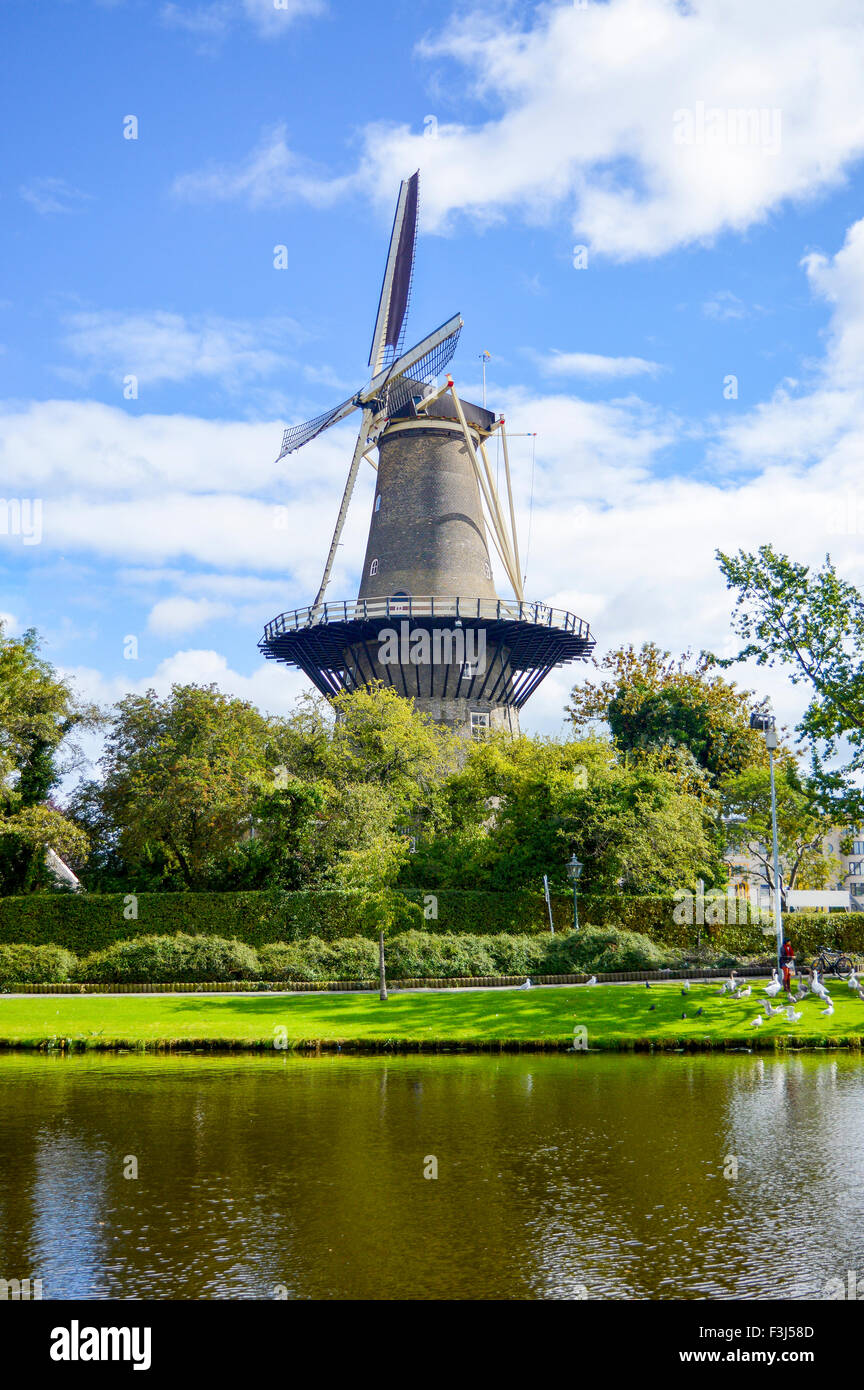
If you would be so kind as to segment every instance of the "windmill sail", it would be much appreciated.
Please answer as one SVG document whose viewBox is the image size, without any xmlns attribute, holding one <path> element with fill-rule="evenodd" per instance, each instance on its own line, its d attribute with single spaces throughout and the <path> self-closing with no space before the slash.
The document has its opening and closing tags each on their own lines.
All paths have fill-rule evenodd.
<svg viewBox="0 0 864 1390">
<path fill-rule="evenodd" d="M 441 373 L 454 355 L 462 325 L 462 319 L 457 314 L 409 350 L 403 352 L 403 332 L 412 281 L 417 224 L 419 171 L 401 184 L 388 253 L 370 356 L 373 373 L 371 380 L 351 398 L 310 420 L 285 429 L 279 459 L 298 449 L 358 409 L 371 408 L 367 433 L 374 437 L 380 424 L 399 409 L 429 381 Z"/>
<path fill-rule="evenodd" d="M 369 360 L 374 372 L 378 372 L 388 359 L 393 360 L 399 353 L 412 280 L 417 227 L 419 171 L 401 184 L 385 269 Z"/>
<path fill-rule="evenodd" d="M 344 418 L 356 408 L 356 401 L 352 398 L 313 419 L 284 430 L 282 445 L 277 461 L 286 455 L 301 447 L 326 429 L 332 424 Z"/>
</svg>

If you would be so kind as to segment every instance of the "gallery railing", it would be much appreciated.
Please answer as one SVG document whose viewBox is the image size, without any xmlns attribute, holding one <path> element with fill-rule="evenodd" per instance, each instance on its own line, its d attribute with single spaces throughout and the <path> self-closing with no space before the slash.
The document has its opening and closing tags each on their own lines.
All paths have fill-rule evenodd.
<svg viewBox="0 0 864 1390">
<path fill-rule="evenodd" d="M 324 624 L 382 619 L 431 618 L 521 622 L 558 629 L 586 637 L 590 636 L 589 625 L 571 613 L 542 603 L 460 597 L 430 597 L 398 596 L 373 599 L 324 603 L 281 614 L 265 626 L 265 639 L 269 641 L 283 634 Z"/>
</svg>

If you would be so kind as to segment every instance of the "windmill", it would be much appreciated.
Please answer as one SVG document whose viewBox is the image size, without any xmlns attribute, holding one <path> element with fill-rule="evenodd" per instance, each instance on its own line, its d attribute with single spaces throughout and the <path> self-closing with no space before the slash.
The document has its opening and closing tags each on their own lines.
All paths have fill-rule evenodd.
<svg viewBox="0 0 864 1390">
<path fill-rule="evenodd" d="M 384 682 L 435 717 L 468 734 L 498 727 L 518 731 L 518 710 L 553 667 L 588 655 L 595 644 L 587 623 L 567 612 L 524 600 L 509 454 L 504 418 L 460 398 L 451 375 L 439 387 L 437 379 L 452 360 L 463 324 L 458 313 L 406 351 L 402 342 L 412 282 L 417 228 L 418 173 L 401 183 L 369 355 L 370 381 L 352 397 L 311 420 L 284 430 L 280 460 L 357 411 L 360 415 L 359 429 L 319 590 L 311 607 L 280 615 L 267 625 L 259 647 L 266 656 L 300 668 L 325 696 Z M 356 601 L 329 602 L 325 597 L 360 466 L 366 458 L 377 471 L 377 485 L 360 589 Z M 501 441 L 507 497 L 506 507 L 499 496 L 486 445 L 496 433 Z M 489 541 L 496 553 L 515 597 L 501 600 L 493 582 Z"/>
<path fill-rule="evenodd" d="M 463 322 L 458 313 L 406 352 L 401 351 L 412 282 L 417 229 L 419 170 L 401 183 L 382 285 L 368 363 L 373 373 L 369 382 L 352 397 L 314 419 L 285 430 L 278 462 L 357 410 L 361 411 L 361 422 L 321 583 L 313 608 L 319 606 L 328 585 L 361 462 L 387 418 L 417 392 L 418 384 L 436 377 L 449 364 L 455 352 Z"/>
</svg>

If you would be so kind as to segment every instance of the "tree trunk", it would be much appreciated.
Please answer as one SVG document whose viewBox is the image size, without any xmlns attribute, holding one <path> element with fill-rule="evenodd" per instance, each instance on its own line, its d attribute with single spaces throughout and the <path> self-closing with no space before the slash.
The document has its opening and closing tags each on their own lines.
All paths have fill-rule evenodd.
<svg viewBox="0 0 864 1390">
<path fill-rule="evenodd" d="M 379 999 L 386 1002 L 388 995 L 386 981 L 384 941 L 384 933 L 382 929 L 379 935 Z"/>
</svg>

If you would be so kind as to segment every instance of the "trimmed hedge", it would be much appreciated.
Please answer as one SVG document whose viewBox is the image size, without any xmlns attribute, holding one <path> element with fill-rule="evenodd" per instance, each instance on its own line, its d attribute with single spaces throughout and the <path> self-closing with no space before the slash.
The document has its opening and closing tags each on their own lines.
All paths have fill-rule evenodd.
<svg viewBox="0 0 864 1390">
<path fill-rule="evenodd" d="M 183 934 L 231 939 L 260 949 L 269 944 L 299 942 L 313 937 L 332 942 L 355 937 L 375 938 L 378 928 L 368 911 L 366 894 L 351 889 L 230 893 L 142 893 L 133 898 L 117 894 L 36 894 L 0 899 L 0 942 L 59 946 L 81 955 L 105 950 L 117 942 L 146 936 Z M 495 893 L 442 889 L 433 894 L 405 889 L 395 931 L 421 930 L 433 935 L 548 936 L 548 919 L 543 894 L 526 891 Z M 580 926 L 613 927 L 640 933 L 661 946 L 692 952 L 697 945 L 737 955 L 770 953 L 771 941 L 758 924 L 698 926 L 674 921 L 675 902 L 663 897 L 585 896 L 579 898 Z M 864 913 L 788 913 L 784 919 L 793 942 L 802 953 L 812 953 L 822 942 L 864 954 Z M 556 932 L 565 933 L 572 924 L 572 896 L 558 894 L 551 899 Z M 437 917 L 426 918 L 423 912 L 437 909 Z"/>
<path fill-rule="evenodd" d="M 105 894 L 37 894 L 0 899 L 0 940 L 33 944 L 54 943 L 80 953 L 105 949 L 113 943 L 140 935 L 184 933 L 234 938 L 252 945 L 303 940 L 314 935 L 330 941 L 349 936 L 376 936 L 378 930 L 365 907 L 366 895 L 356 890 L 310 890 L 291 892 L 275 891 L 216 893 L 142 893 L 137 895 Z M 401 894 L 404 906 L 395 930 L 421 929 L 427 933 L 520 934 L 548 933 L 548 917 L 543 894 L 525 890 L 501 893 L 441 889 L 432 894 L 406 888 Z M 584 897 L 580 897 L 580 924 L 613 925 L 642 932 L 670 945 L 688 946 L 696 930 L 674 923 L 672 901 L 659 897 Z M 572 924 L 572 896 L 559 894 L 551 898 L 556 931 L 567 931 Z M 425 912 L 437 911 L 437 916 L 426 917 Z"/>
<path fill-rule="evenodd" d="M 832 911 L 830 912 L 796 912 L 784 914 L 784 929 L 797 954 L 806 958 L 815 955 L 818 949 L 824 945 L 853 954 L 864 953 L 864 912 L 849 913 Z"/>
</svg>

